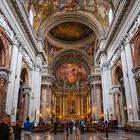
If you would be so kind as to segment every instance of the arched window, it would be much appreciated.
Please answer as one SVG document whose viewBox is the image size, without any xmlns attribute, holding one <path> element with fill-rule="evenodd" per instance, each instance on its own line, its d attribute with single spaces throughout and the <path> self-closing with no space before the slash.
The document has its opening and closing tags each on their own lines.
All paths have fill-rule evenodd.
<svg viewBox="0 0 140 140">
<path fill-rule="evenodd" d="M 29 12 L 29 21 L 32 26 L 33 24 L 33 17 L 34 19 L 32 8 Z"/>
<path fill-rule="evenodd" d="M 109 10 L 108 16 L 109 20 L 109 24 L 110 26 L 113 20 L 113 11 L 111 7 Z"/>
<path fill-rule="evenodd" d="M 30 7 L 29 16 L 29 21 L 32 26 L 33 26 L 33 23 L 35 15 L 35 11 L 33 5 Z"/>
</svg>

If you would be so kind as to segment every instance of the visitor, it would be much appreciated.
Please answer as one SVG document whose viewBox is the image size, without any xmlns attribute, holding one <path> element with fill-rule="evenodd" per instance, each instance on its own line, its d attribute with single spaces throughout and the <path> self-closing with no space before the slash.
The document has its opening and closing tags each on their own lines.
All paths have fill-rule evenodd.
<svg viewBox="0 0 140 140">
<path fill-rule="evenodd" d="M 80 132 L 78 127 L 77 126 L 75 130 L 76 140 L 80 140 Z"/>
<path fill-rule="evenodd" d="M 70 128 L 69 123 L 67 119 L 66 123 L 66 127 L 67 137 L 69 134 L 69 126 Z"/>
<path fill-rule="evenodd" d="M 104 131 L 106 134 L 106 138 L 110 137 L 108 135 L 108 129 L 109 125 L 108 127 L 108 121 L 106 120 L 104 124 Z"/>
<path fill-rule="evenodd" d="M 32 134 L 31 136 L 32 126 L 32 122 L 29 121 L 29 116 L 28 118 L 27 116 L 26 121 L 24 124 L 24 140 L 32 140 Z"/>
<path fill-rule="evenodd" d="M 56 136 L 57 131 L 58 123 L 56 120 L 54 123 L 54 132 Z"/>
<path fill-rule="evenodd" d="M 71 119 L 69 124 L 70 126 L 70 134 L 74 133 L 73 132 L 73 121 Z"/>
<path fill-rule="evenodd" d="M 84 129 L 85 123 L 83 119 L 81 122 L 81 133 L 84 133 Z"/>
<path fill-rule="evenodd" d="M 10 130 L 11 120 L 11 116 L 10 115 L 6 115 L 2 118 L 2 122 L 0 124 L 0 140 L 9 140 L 10 136 Z"/>
<path fill-rule="evenodd" d="M 22 132 L 21 124 L 23 124 L 19 121 L 17 121 L 16 124 L 13 129 L 14 130 L 14 134 L 15 140 L 21 140 L 21 130 Z"/>
</svg>

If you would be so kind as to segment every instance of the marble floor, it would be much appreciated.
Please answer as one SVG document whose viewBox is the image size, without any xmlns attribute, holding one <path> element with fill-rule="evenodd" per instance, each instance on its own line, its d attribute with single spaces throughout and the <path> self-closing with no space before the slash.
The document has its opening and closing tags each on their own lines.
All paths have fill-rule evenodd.
<svg viewBox="0 0 140 140">
<path fill-rule="evenodd" d="M 105 133 L 98 133 L 100 132 L 94 133 L 86 133 L 79 135 L 81 136 L 76 138 L 75 134 L 70 134 L 67 138 L 66 135 L 63 133 L 57 133 L 55 136 L 54 133 L 45 132 L 43 133 L 32 133 L 32 140 L 136 140 L 140 140 L 140 134 L 128 133 L 129 132 L 119 131 L 115 131 L 117 132 L 109 133 L 109 137 L 108 139 L 105 137 Z M 24 140 L 23 138 L 22 140 Z"/>
</svg>

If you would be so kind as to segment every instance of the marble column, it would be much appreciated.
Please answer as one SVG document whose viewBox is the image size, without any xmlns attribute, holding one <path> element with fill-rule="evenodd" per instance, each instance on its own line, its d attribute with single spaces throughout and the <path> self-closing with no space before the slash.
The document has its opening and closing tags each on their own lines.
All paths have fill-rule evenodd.
<svg viewBox="0 0 140 140">
<path fill-rule="evenodd" d="M 6 107 L 6 112 L 11 115 L 12 122 L 15 122 L 16 120 L 17 107 L 19 90 L 20 76 L 21 72 L 22 54 L 20 50 L 22 47 L 23 46 L 18 46 L 18 42 L 17 44 L 15 43 L 16 44 L 12 46 L 11 63 L 10 68 L 11 74 L 9 76 L 8 88 L 7 92 Z"/>
<path fill-rule="evenodd" d="M 78 96 L 78 103 L 77 108 L 78 106 L 78 113 L 80 119 L 80 96 Z"/>
<path fill-rule="evenodd" d="M 132 70 L 134 74 L 134 77 L 136 81 L 137 91 L 138 105 L 138 109 L 139 121 L 140 119 L 140 66 L 136 66 L 138 67 L 133 68 L 133 70 Z"/>
<path fill-rule="evenodd" d="M 66 112 L 66 97 L 67 96 L 63 95 L 63 116 L 65 120 Z"/>
<path fill-rule="evenodd" d="M 121 116 L 120 112 L 120 108 L 119 95 L 120 97 L 119 93 L 115 93 L 114 95 L 115 99 L 115 109 L 116 113 L 114 114 L 116 114 L 116 118 L 118 122 L 118 125 L 121 125 L 121 119 L 120 114 Z"/>
<path fill-rule="evenodd" d="M 45 119 L 46 118 L 45 120 L 50 123 L 51 119 L 50 121 L 50 118 L 52 114 L 53 110 L 52 106 L 53 108 L 52 103 L 52 84 L 54 80 L 54 77 L 51 75 L 47 74 L 43 74 L 42 77 L 42 84 L 46 86 L 45 87 L 44 94 L 47 94 L 45 95 L 46 99 L 44 99 L 43 104 L 43 111 L 46 110 L 45 112 L 46 113 L 45 117 L 46 115 Z M 46 109 L 45 108 L 46 105 Z"/>
<path fill-rule="evenodd" d="M 23 117 L 24 122 L 29 115 L 29 105 L 30 97 L 29 99 L 30 95 L 31 89 L 30 87 L 24 87 L 22 88 L 24 100 L 25 102 L 24 103 L 23 116 Z"/>
<path fill-rule="evenodd" d="M 132 113 L 128 113 L 130 112 L 129 109 L 130 107 L 133 111 L 134 107 L 132 101 L 132 94 L 130 86 L 131 85 L 130 82 L 130 78 L 128 74 L 128 61 L 127 61 L 125 49 L 123 45 L 120 46 L 121 52 L 121 59 L 122 63 L 123 75 L 124 81 L 125 93 L 126 97 L 127 111 L 128 115 L 127 113 L 128 117 L 128 121 L 134 121 L 134 114 Z"/>
<path fill-rule="evenodd" d="M 51 123 L 49 122 L 52 120 L 50 120 L 52 109 L 52 89 L 51 85 L 47 85 L 47 94 L 46 107 L 46 118 L 47 122 Z"/>
<path fill-rule="evenodd" d="M 136 83 L 133 72 L 132 73 L 133 63 L 132 56 L 131 47 L 130 49 L 131 45 L 128 43 L 126 46 L 127 49 L 125 49 L 126 53 L 126 57 L 128 68 L 128 74 L 130 86 L 131 94 L 132 102 L 132 106 L 133 107 L 129 106 L 129 109 L 132 108 L 133 112 L 134 121 L 138 121 L 139 120 L 138 113 L 139 110 L 138 105 L 138 100 L 137 96 Z"/>
<path fill-rule="evenodd" d="M 6 92 L 8 78 L 9 76 L 8 77 L 9 70 L 5 68 L 1 67 L 0 68 L 0 119 L 1 121 L 2 117 L 6 112 L 5 113 L 6 104 L 7 90 Z"/>
<path fill-rule="evenodd" d="M 40 101 L 41 85 L 41 67 L 39 65 L 35 65 L 34 68 L 34 70 L 32 72 L 32 86 L 31 84 L 32 91 L 30 101 L 30 105 L 29 114 L 32 121 L 37 122 L 39 121 L 40 107 Z"/>
<path fill-rule="evenodd" d="M 101 75 L 102 83 L 103 99 L 104 115 L 106 120 L 109 120 L 112 113 L 113 115 L 114 113 L 114 107 L 112 97 L 110 95 L 110 91 L 112 86 L 111 75 L 110 65 L 107 59 L 107 58 L 106 54 L 102 54 L 101 63 Z"/>
<path fill-rule="evenodd" d="M 41 88 L 42 86 L 41 93 L 41 97 L 42 95 L 41 100 L 41 108 L 42 118 L 45 122 L 46 120 L 46 109 L 47 95 L 47 85 L 42 85 Z"/>
<path fill-rule="evenodd" d="M 100 74 L 92 74 L 90 77 L 91 93 L 91 109 L 93 121 L 95 120 L 99 120 L 101 118 L 102 110 L 102 100 L 101 96 L 102 92 L 101 85 L 101 79 Z"/>
</svg>

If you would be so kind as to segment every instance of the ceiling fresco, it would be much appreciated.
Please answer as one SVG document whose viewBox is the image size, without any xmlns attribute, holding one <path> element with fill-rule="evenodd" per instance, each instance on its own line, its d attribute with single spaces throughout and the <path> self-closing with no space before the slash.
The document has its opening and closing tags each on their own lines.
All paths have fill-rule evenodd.
<svg viewBox="0 0 140 140">
<path fill-rule="evenodd" d="M 90 28 L 83 24 L 76 22 L 67 22 L 60 24 L 56 26 L 52 29 L 51 29 L 49 33 L 54 37 L 60 40 L 65 41 L 78 41 L 86 38 L 92 34 L 93 32 Z"/>
<path fill-rule="evenodd" d="M 34 25 L 33 25 L 35 30 L 37 31 L 37 30 L 42 23 L 52 14 L 56 12 L 60 12 L 63 11 L 67 12 L 72 11 L 78 12 L 76 11 L 86 11 L 92 13 L 99 21 L 104 27 L 108 27 L 108 15 L 110 7 L 113 11 L 114 10 L 118 2 L 118 0 L 25 0 L 24 2 L 25 8 L 28 10 L 26 11 L 30 11 L 30 9 L 33 9 L 34 13 Z"/>
<path fill-rule="evenodd" d="M 58 80 L 61 80 L 65 82 L 69 85 L 76 84 L 78 80 L 79 81 L 83 81 L 87 79 L 87 74 L 85 69 L 81 64 L 77 63 L 65 63 L 63 64 L 58 68 L 56 72 L 56 76 Z"/>
</svg>

